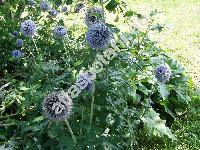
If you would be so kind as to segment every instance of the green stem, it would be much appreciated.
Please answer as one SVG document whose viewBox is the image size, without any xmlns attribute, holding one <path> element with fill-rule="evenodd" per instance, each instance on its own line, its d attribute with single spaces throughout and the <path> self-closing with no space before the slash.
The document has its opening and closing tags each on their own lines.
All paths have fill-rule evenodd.
<svg viewBox="0 0 200 150">
<path fill-rule="evenodd" d="M 74 143 L 76 146 L 77 142 L 76 139 L 71 128 L 67 119 L 66 118 L 65 122 L 72 137 Z"/>
<path fill-rule="evenodd" d="M 94 94 L 92 95 L 91 108 L 90 121 L 90 129 L 92 125 L 93 116 L 94 104 Z"/>
<path fill-rule="evenodd" d="M 103 4 L 104 6 L 103 1 L 104 0 L 100 0 L 101 8 L 102 6 L 103 17 L 103 21 L 105 24 L 105 14 L 104 8 Z"/>
<path fill-rule="evenodd" d="M 139 51 L 140 49 L 140 35 L 138 33 L 137 41 L 138 39 L 137 48 Z"/>
<path fill-rule="evenodd" d="M 39 53 L 35 40 L 33 38 L 33 42 L 37 53 L 38 55 Z"/>
<path fill-rule="evenodd" d="M 12 117 L 20 114 L 18 113 L 14 114 L 4 116 L 0 116 L 0 119 Z M 1 109 L 1 111 L 2 111 L 2 110 Z"/>
<path fill-rule="evenodd" d="M 81 125 L 80 134 L 82 134 L 83 128 L 84 115 L 84 106 L 82 106 L 82 116 Z"/>
<path fill-rule="evenodd" d="M 8 124 L 0 124 L 0 127 L 10 126 L 17 125 L 15 123 L 12 123 Z"/>
</svg>

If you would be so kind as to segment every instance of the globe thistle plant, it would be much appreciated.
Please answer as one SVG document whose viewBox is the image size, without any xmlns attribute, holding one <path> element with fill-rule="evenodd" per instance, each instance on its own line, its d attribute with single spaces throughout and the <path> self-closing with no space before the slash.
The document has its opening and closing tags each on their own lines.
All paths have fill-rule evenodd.
<svg viewBox="0 0 200 150">
<path fill-rule="evenodd" d="M 53 17 L 56 17 L 58 15 L 58 11 L 54 9 L 50 10 L 49 14 Z"/>
<path fill-rule="evenodd" d="M 168 65 L 159 65 L 155 70 L 155 76 L 158 81 L 164 83 L 168 81 L 169 81 L 170 77 L 171 79 L 172 74 L 171 70 Z"/>
<path fill-rule="evenodd" d="M 54 28 L 53 32 L 53 36 L 56 38 L 60 39 L 64 38 L 67 34 L 67 29 L 63 26 L 58 26 Z"/>
<path fill-rule="evenodd" d="M 21 23 L 20 31 L 24 36 L 29 37 L 33 37 L 35 35 L 37 28 L 36 29 L 36 24 L 31 20 L 25 20 L 25 21 Z"/>
<path fill-rule="evenodd" d="M 102 23 L 97 23 L 99 24 L 95 24 L 89 28 L 88 32 L 86 34 L 86 39 L 89 44 L 91 48 L 96 49 L 103 49 L 107 48 L 112 41 L 113 39 L 113 34 L 107 26 Z"/>
<path fill-rule="evenodd" d="M 53 121 L 58 121 L 66 119 L 70 116 L 72 107 L 72 100 L 66 96 L 66 93 L 62 92 L 51 92 L 53 93 L 49 93 L 44 99 L 43 104 L 43 109 L 44 115 L 48 118 Z"/>
<path fill-rule="evenodd" d="M 40 9 L 43 11 L 49 11 L 51 8 L 50 3 L 49 5 L 46 1 L 42 0 L 40 3 Z"/>
<path fill-rule="evenodd" d="M 76 5 L 75 12 L 75 13 L 79 13 L 82 8 L 84 8 L 84 4 L 83 3 L 79 3 Z"/>
<path fill-rule="evenodd" d="M 83 90 L 88 90 L 92 92 L 94 92 L 95 88 L 94 90 L 94 84 L 91 76 L 89 72 L 85 72 L 87 73 L 82 73 L 81 76 L 80 74 L 76 80 L 76 87 L 77 85 L 78 89 Z"/>
<path fill-rule="evenodd" d="M 13 58 L 20 58 L 22 56 L 22 52 L 19 50 L 13 50 L 12 54 Z"/>
<path fill-rule="evenodd" d="M 85 18 L 85 22 L 88 27 L 89 27 L 94 24 L 103 22 L 103 12 L 101 8 L 93 7 L 95 8 L 91 8 L 86 11 Z"/>
<path fill-rule="evenodd" d="M 25 42 L 21 39 L 17 39 L 16 42 L 16 44 L 18 47 L 22 47 L 24 43 Z"/>
</svg>

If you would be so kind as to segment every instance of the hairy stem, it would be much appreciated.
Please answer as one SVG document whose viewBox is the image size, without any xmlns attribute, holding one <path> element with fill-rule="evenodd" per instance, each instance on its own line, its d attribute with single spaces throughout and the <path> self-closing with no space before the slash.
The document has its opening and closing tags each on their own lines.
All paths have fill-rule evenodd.
<svg viewBox="0 0 200 150">
<path fill-rule="evenodd" d="M 92 125 L 93 116 L 94 102 L 94 93 L 92 96 L 91 107 L 90 120 L 90 129 Z"/>
<path fill-rule="evenodd" d="M 67 119 L 66 118 L 65 122 L 72 137 L 74 143 L 76 146 L 77 142 L 76 139 L 71 128 Z"/>
<path fill-rule="evenodd" d="M 105 22 L 105 16 L 104 5 L 103 0 L 100 0 L 100 4 L 102 8 L 103 16 L 103 21 L 105 24 L 106 20 Z"/>
</svg>

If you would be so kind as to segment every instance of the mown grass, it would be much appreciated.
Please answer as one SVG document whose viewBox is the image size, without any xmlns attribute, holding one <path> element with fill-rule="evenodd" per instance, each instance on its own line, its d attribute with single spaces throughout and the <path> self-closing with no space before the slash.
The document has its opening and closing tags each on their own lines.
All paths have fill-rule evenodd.
<svg viewBox="0 0 200 150">
<path fill-rule="evenodd" d="M 151 38 L 157 41 L 161 47 L 167 49 L 171 49 L 173 53 L 172 53 L 174 57 L 180 61 L 186 68 L 188 73 L 193 79 L 196 85 L 200 87 L 200 48 L 200 23 L 199 25 L 200 19 L 200 0 L 127 0 L 129 8 L 143 14 L 148 14 L 152 10 L 156 9 L 163 12 L 159 17 L 159 22 L 165 24 L 166 27 L 164 31 L 158 34 L 152 33 Z"/>
<path fill-rule="evenodd" d="M 156 9 L 163 12 L 158 18 L 159 22 L 163 23 L 167 28 L 163 32 L 156 34 L 154 33 L 150 35 L 153 40 L 157 41 L 160 46 L 165 49 L 169 49 L 172 51 L 172 55 L 182 63 L 185 67 L 188 74 L 192 77 L 194 82 L 197 87 L 200 87 L 200 29 L 200 1 L 198 0 L 133 0 L 127 0 L 129 8 L 133 10 L 143 14 L 147 14 L 152 10 Z M 182 116 L 176 120 L 172 127 L 173 131 L 177 135 L 178 141 L 171 141 L 167 139 L 163 138 L 162 140 L 156 138 L 152 139 L 145 138 L 141 142 L 142 149 L 162 149 L 171 150 L 175 149 L 184 150 L 200 150 L 200 96 L 199 92 L 194 92 L 192 98 L 192 100 L 189 107 L 187 112 Z"/>
</svg>

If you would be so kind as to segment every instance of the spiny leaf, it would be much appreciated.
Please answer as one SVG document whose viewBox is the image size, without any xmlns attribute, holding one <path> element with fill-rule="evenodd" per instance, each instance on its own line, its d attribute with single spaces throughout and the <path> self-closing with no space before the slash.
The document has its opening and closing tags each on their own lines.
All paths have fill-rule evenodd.
<svg viewBox="0 0 200 150">
<path fill-rule="evenodd" d="M 158 90 L 160 94 L 161 95 L 163 100 L 164 100 L 168 97 L 169 93 L 169 89 L 168 91 L 166 84 L 162 83 L 159 83 L 158 86 Z"/>
<path fill-rule="evenodd" d="M 162 135 L 166 135 L 170 138 L 174 140 L 177 140 L 173 133 L 170 131 L 172 130 L 165 126 L 166 121 L 165 120 L 161 120 L 158 113 L 156 113 L 151 107 L 147 112 L 141 119 L 149 131 L 149 132 L 155 134 L 153 135 L 157 135 L 161 137 Z"/>
</svg>

